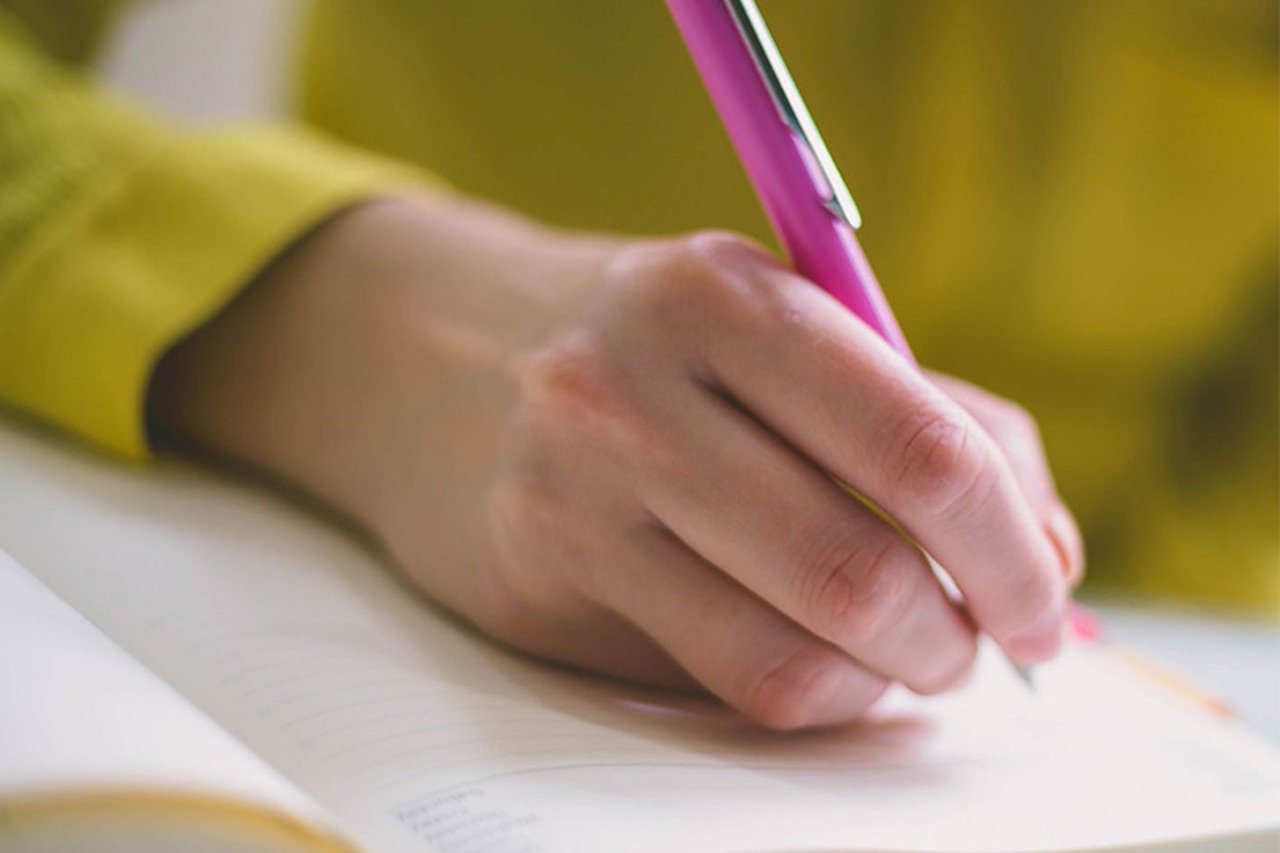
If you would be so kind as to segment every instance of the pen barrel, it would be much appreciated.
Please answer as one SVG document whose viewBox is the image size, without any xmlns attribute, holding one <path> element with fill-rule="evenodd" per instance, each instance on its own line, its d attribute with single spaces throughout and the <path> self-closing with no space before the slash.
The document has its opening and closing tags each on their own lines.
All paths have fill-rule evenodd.
<svg viewBox="0 0 1280 853">
<path fill-rule="evenodd" d="M 844 222 L 829 218 L 824 226 L 835 232 L 834 237 L 815 239 L 815 235 L 824 225 L 815 223 L 798 235 L 779 235 L 798 273 L 816 283 L 849 309 L 875 331 L 895 350 L 914 365 L 915 358 L 851 227 Z"/>
<path fill-rule="evenodd" d="M 671 13 L 770 222 L 797 272 L 817 284 L 861 319 L 910 362 L 915 361 L 850 225 L 821 203 L 831 192 L 810 150 L 781 116 L 731 13 L 723 0 L 666 0 Z"/>
</svg>

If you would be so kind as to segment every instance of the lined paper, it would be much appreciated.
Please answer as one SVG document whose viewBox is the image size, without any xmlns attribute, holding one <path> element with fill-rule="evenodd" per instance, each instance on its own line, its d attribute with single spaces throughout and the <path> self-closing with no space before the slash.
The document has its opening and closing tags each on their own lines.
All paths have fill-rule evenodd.
<svg viewBox="0 0 1280 853">
<path fill-rule="evenodd" d="M 987 652 L 971 685 L 956 695 L 926 701 L 895 693 L 866 722 L 839 732 L 767 734 L 708 702 L 664 697 L 532 664 L 479 638 L 407 591 L 359 542 L 260 488 L 177 466 L 149 474 L 123 470 L 10 429 L 0 432 L 0 513 L 0 542 L 67 601 L 326 808 L 360 841 L 377 850 L 692 849 L 1066 849 L 1232 832 L 1266 833 L 1280 818 L 1280 760 L 1267 742 L 1137 680 L 1100 652 L 1078 648 L 1038 673 L 1039 691 L 1030 697 L 999 659 Z"/>
</svg>

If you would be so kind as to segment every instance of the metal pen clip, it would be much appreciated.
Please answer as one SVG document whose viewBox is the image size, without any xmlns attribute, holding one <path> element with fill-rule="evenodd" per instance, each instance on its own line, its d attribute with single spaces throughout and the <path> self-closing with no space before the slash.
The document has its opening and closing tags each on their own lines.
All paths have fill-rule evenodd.
<svg viewBox="0 0 1280 853">
<path fill-rule="evenodd" d="M 735 21 L 781 117 L 808 149 L 829 190 L 823 204 L 825 208 L 855 229 L 861 226 L 860 214 L 799 93 L 754 0 L 723 0 Z"/>
</svg>

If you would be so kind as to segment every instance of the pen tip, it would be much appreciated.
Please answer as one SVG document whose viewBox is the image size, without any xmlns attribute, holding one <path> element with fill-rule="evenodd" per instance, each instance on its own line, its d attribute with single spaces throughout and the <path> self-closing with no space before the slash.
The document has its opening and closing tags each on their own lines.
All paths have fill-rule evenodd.
<svg viewBox="0 0 1280 853">
<path fill-rule="evenodd" d="M 1012 666 L 1019 678 L 1030 691 L 1035 691 L 1035 686 L 1034 673 L 1032 667 L 1013 663 Z"/>
</svg>

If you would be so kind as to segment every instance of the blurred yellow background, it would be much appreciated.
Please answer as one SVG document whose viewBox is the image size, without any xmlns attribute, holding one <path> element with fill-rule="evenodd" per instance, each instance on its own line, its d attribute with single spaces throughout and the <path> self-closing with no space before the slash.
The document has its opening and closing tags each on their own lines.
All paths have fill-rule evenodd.
<svg viewBox="0 0 1280 853">
<path fill-rule="evenodd" d="M 860 237 L 917 353 L 930 366 L 964 376 L 1025 404 L 1039 418 L 1061 488 L 1085 528 L 1092 586 L 1239 605 L 1280 614 L 1280 471 L 1278 241 L 1280 198 L 1276 3 L 1265 0 L 1075 0 L 1055 4 L 1010 0 L 772 0 L 762 8 L 867 221 Z M 725 226 L 769 239 L 756 202 L 659 0 L 604 3 L 573 0 L 317 0 L 302 5 L 292 100 L 300 117 L 348 141 L 424 165 L 459 187 L 564 225 L 645 233 Z M 55 53 L 83 61 L 118 3 L 0 0 L 19 13 Z"/>
</svg>

